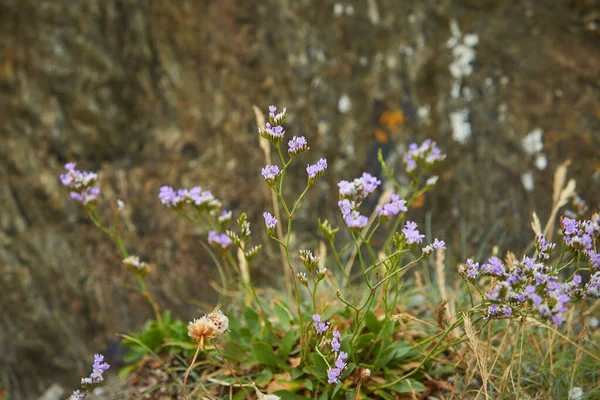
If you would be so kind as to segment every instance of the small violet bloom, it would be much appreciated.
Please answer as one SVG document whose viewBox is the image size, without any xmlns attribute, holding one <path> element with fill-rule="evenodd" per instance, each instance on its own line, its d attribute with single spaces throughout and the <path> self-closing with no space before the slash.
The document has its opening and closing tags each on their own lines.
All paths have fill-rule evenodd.
<svg viewBox="0 0 600 400">
<path fill-rule="evenodd" d="M 306 169 L 308 176 L 309 184 L 311 184 L 315 182 L 319 177 L 323 175 L 323 174 L 327 168 L 327 160 L 323 158 L 321 158 L 317 163 L 312 165 L 308 165 Z"/>
<path fill-rule="evenodd" d="M 288 142 L 288 153 L 293 157 L 299 154 L 307 151 L 310 149 L 304 136 L 299 136 L 301 137 L 294 136 L 293 139 Z"/>
<path fill-rule="evenodd" d="M 402 230 L 406 240 L 407 245 L 420 244 L 425 236 L 421 234 L 417 229 L 417 224 L 411 221 L 407 221 L 404 228 Z"/>
<path fill-rule="evenodd" d="M 277 225 L 278 221 L 275 217 L 268 212 L 264 212 L 263 215 L 268 233 L 271 234 L 273 233 Z"/>
<path fill-rule="evenodd" d="M 330 325 L 328 321 L 327 323 L 321 322 L 321 316 L 318 314 L 314 314 L 312 318 L 315 328 L 318 334 L 322 334 L 326 332 L 328 329 Z"/>
<path fill-rule="evenodd" d="M 281 172 L 278 166 L 274 165 L 268 165 L 264 167 L 263 167 L 261 171 L 261 174 L 265 180 L 269 185 L 273 185 L 281 173 Z"/>
<path fill-rule="evenodd" d="M 384 221 L 389 219 L 393 216 L 397 215 L 401 212 L 407 212 L 406 201 L 400 198 L 399 194 L 392 194 L 391 197 L 390 202 L 385 204 L 382 206 L 377 208 L 377 212 L 379 216 L 380 220 Z"/>
<path fill-rule="evenodd" d="M 440 241 L 436 238 L 435 238 L 433 243 L 432 243 L 428 245 L 422 249 L 423 254 L 427 256 L 431 254 L 433 250 L 440 249 L 446 249 L 444 241 Z"/>
<path fill-rule="evenodd" d="M 215 231 L 210 231 L 208 235 L 208 241 L 210 245 L 223 251 L 224 251 L 230 248 L 232 244 L 232 240 L 225 234 L 219 234 Z"/>
</svg>

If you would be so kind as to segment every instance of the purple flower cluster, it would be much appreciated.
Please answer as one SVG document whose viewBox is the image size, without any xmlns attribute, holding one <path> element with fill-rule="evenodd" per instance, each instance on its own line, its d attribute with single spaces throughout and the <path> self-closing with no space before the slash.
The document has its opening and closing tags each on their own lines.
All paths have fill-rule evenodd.
<svg viewBox="0 0 600 400">
<path fill-rule="evenodd" d="M 425 235 L 419 233 L 418 227 L 416 223 L 411 221 L 407 221 L 404 228 L 402 230 L 406 242 L 409 246 L 421 243 Z"/>
<path fill-rule="evenodd" d="M 269 185 L 273 185 L 274 184 L 281 173 L 281 172 L 278 166 L 274 165 L 267 165 L 261 169 L 261 174 L 265 180 Z"/>
<path fill-rule="evenodd" d="M 585 289 L 585 293 L 590 296 L 600 297 L 600 271 L 598 271 L 591 276 L 590 281 L 586 284 Z"/>
<path fill-rule="evenodd" d="M 292 140 L 288 141 L 288 152 L 290 156 L 294 157 L 301 153 L 308 151 L 310 149 L 304 136 L 299 136 L 301 137 L 294 136 Z"/>
<path fill-rule="evenodd" d="M 222 251 L 226 251 L 230 248 L 232 244 L 232 240 L 227 234 L 223 233 L 224 234 L 219 234 L 215 231 L 210 231 L 208 235 L 208 241 L 210 245 Z"/>
<path fill-rule="evenodd" d="M 92 368 L 93 370 L 89 377 L 82 378 L 81 382 L 82 386 L 86 387 L 87 386 L 101 383 L 104 379 L 103 377 L 103 373 L 110 368 L 110 365 L 104 362 L 104 356 L 99 354 L 94 354 L 94 362 Z"/>
<path fill-rule="evenodd" d="M 176 190 L 170 186 L 161 186 L 158 197 L 162 204 L 169 208 L 175 209 L 187 204 L 192 205 L 199 209 L 207 209 L 212 210 L 220 208 L 222 206 L 221 202 L 214 197 L 210 191 L 203 191 L 201 187 L 198 186 L 191 189 L 182 189 Z"/>
<path fill-rule="evenodd" d="M 493 286 L 486 294 L 486 298 L 491 304 L 488 308 L 486 318 L 505 318 L 513 316 L 516 309 L 525 310 L 529 309 L 539 314 L 542 318 L 550 320 L 558 326 L 564 319 L 564 315 L 567 311 L 567 303 L 584 295 L 581 285 L 581 277 L 575 274 L 569 282 L 560 282 L 555 272 L 538 253 L 538 258 L 531 258 L 526 256 L 520 261 L 515 260 L 513 265 L 509 269 L 498 257 L 492 257 L 481 266 L 470 258 L 464 266 L 459 266 L 459 271 L 465 278 L 474 282 L 479 276 L 487 276 L 495 278 Z M 538 242 L 543 244 L 542 248 L 549 249 L 555 246 L 540 237 Z"/>
<path fill-rule="evenodd" d="M 309 184 L 311 184 L 315 182 L 319 177 L 321 177 L 327 168 L 327 160 L 323 158 L 321 158 L 316 164 L 310 165 L 307 166 L 306 171 L 307 171 Z"/>
<path fill-rule="evenodd" d="M 277 110 L 275 106 L 269 106 L 269 122 L 267 122 L 265 128 L 259 128 L 259 134 L 263 137 L 272 142 L 277 144 L 281 141 L 285 133 L 282 124 L 284 120 L 287 115 L 286 108 L 283 108 L 282 112 L 276 114 L 276 110 Z"/>
<path fill-rule="evenodd" d="M 340 351 L 336 359 L 334 366 L 328 370 L 327 374 L 328 376 L 328 383 L 335 384 L 340 382 L 339 378 L 342 373 L 347 367 L 347 363 L 345 362 L 348 358 L 348 354 L 342 351 Z"/>
<path fill-rule="evenodd" d="M 412 173 L 419 165 L 429 167 L 443 161 L 446 157 L 431 139 L 426 139 L 420 146 L 413 142 L 409 147 L 407 154 L 405 156 L 404 161 L 407 172 Z"/>
<path fill-rule="evenodd" d="M 334 353 L 335 352 L 339 351 L 341 347 L 341 342 L 340 344 L 341 339 L 341 335 L 339 331 L 337 330 L 333 330 L 333 337 L 330 342 L 331 349 Z"/>
<path fill-rule="evenodd" d="M 381 183 L 381 181 L 365 171 L 360 178 L 357 178 L 350 182 L 343 180 L 338 183 L 339 191 L 339 200 L 347 199 L 355 202 L 359 204 L 366 198 L 368 194 L 373 193 Z"/>
<path fill-rule="evenodd" d="M 536 259 L 542 261 L 548 261 L 552 253 L 556 246 L 555 244 L 550 242 L 546 241 L 544 236 L 541 234 L 536 237 L 536 248 L 538 253 Z"/>
<path fill-rule="evenodd" d="M 96 172 L 86 171 L 81 171 L 76 169 L 76 163 L 69 163 L 65 164 L 66 173 L 60 175 L 60 179 L 63 185 L 71 190 L 70 194 L 71 198 L 84 204 L 95 203 L 100 193 L 100 189 L 94 185 L 98 178 Z"/>
<path fill-rule="evenodd" d="M 359 230 L 365 227 L 368 223 L 368 218 L 365 216 L 360 214 L 357 209 L 360 204 L 353 201 L 346 199 L 338 201 L 338 205 L 342 213 L 344 219 L 349 229 L 354 230 Z"/>
<path fill-rule="evenodd" d="M 268 212 L 264 212 L 263 215 L 268 233 L 271 234 L 273 233 L 277 225 L 278 221 L 273 215 Z"/>
<path fill-rule="evenodd" d="M 406 201 L 401 199 L 399 195 L 394 193 L 391 196 L 390 202 L 387 203 L 382 206 L 377 208 L 378 216 L 379 214 L 380 221 L 384 221 L 389 220 L 392 216 L 396 216 L 401 212 L 407 212 Z"/>
<path fill-rule="evenodd" d="M 312 317 L 316 332 L 320 335 L 324 333 L 329 329 L 330 323 L 328 322 L 323 322 L 322 323 L 320 314 L 314 314 Z"/>
<path fill-rule="evenodd" d="M 338 205 L 341 211 L 347 226 L 351 229 L 362 229 L 368 224 L 368 218 L 360 213 L 358 210 L 363 201 L 369 194 L 374 192 L 381 183 L 380 180 L 368 173 L 364 172 L 360 178 L 356 178 L 351 182 L 343 180 L 338 183 L 339 193 L 339 198 Z"/>
<path fill-rule="evenodd" d="M 466 265 L 460 265 L 458 269 L 459 273 L 468 280 L 473 281 L 478 278 L 479 274 L 479 263 L 476 262 L 472 259 L 468 259 L 465 264 Z"/>
<path fill-rule="evenodd" d="M 280 125 L 283 121 L 287 115 L 287 111 L 286 107 L 283 107 L 283 110 L 279 113 L 275 114 L 277 109 L 275 106 L 271 105 L 270 107 L 269 105 L 269 120 L 272 124 L 276 125 Z"/>
<path fill-rule="evenodd" d="M 446 249 L 444 241 L 440 241 L 436 238 L 435 238 L 433 243 L 432 243 L 428 245 L 422 249 L 423 254 L 426 256 L 430 255 L 433 251 L 433 250 L 440 249 Z"/>
<path fill-rule="evenodd" d="M 85 398 L 85 394 L 80 392 L 80 390 L 75 390 L 69 398 L 69 400 L 79 400 Z"/>
<path fill-rule="evenodd" d="M 580 221 L 562 216 L 561 220 L 563 239 L 570 249 L 577 252 L 582 252 L 585 256 L 590 252 L 600 240 L 600 214 L 595 213 L 590 220 L 584 220 Z"/>
</svg>

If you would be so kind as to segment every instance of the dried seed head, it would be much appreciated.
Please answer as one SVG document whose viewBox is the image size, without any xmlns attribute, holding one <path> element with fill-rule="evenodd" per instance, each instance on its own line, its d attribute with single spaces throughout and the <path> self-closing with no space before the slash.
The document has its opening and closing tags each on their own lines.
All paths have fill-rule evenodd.
<svg viewBox="0 0 600 400">
<path fill-rule="evenodd" d="M 209 313 L 208 317 L 212 322 L 215 326 L 217 330 L 217 335 L 221 335 L 228 331 L 229 324 L 229 320 L 228 317 L 223 314 L 221 310 L 218 311 L 210 314 Z"/>
<path fill-rule="evenodd" d="M 188 324 L 188 334 L 191 338 L 191 339 L 197 343 L 204 343 L 205 339 L 210 338 L 215 338 L 218 334 L 218 329 L 216 325 L 207 316 L 203 316 L 202 318 L 196 319 Z"/>
<path fill-rule="evenodd" d="M 371 370 L 367 368 L 366 368 L 362 370 L 361 371 L 360 376 L 363 380 L 371 376 Z"/>
<path fill-rule="evenodd" d="M 188 324 L 188 335 L 197 343 L 203 344 L 207 338 L 214 338 L 227 332 L 229 324 L 228 318 L 220 311 L 206 315 L 199 319 L 196 319 Z"/>
</svg>

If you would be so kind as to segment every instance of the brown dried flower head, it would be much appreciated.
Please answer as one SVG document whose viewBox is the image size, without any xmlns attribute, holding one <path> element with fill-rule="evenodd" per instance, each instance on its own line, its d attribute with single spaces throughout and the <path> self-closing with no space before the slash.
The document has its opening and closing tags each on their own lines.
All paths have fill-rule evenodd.
<svg viewBox="0 0 600 400">
<path fill-rule="evenodd" d="M 220 311 L 203 316 L 199 319 L 196 319 L 188 324 L 188 335 L 197 343 L 203 344 L 206 339 L 214 338 L 225 333 L 228 329 L 229 321 L 227 317 Z"/>
</svg>

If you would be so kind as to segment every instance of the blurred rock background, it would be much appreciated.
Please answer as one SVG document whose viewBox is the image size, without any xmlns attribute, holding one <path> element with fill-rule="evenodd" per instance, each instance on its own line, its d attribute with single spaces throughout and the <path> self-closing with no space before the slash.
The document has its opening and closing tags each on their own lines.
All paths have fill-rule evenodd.
<svg viewBox="0 0 600 400">
<path fill-rule="evenodd" d="M 426 211 L 431 213 L 434 233 L 448 242 L 450 266 L 483 248 L 489 255 L 491 241 L 503 240 L 502 249 L 522 250 L 531 240 L 530 215 L 535 209 L 544 221 L 550 211 L 553 171 L 560 163 L 571 158 L 570 176 L 577 179 L 579 195 L 597 210 L 600 196 L 600 6 L 595 0 L 547 0 L 525 1 L 479 0 L 210 1 L 206 0 L 0 0 L 0 380 L 12 399 L 33 399 L 55 382 L 74 388 L 88 371 L 92 352 L 104 351 L 110 359 L 119 357 L 117 332 L 136 330 L 151 313 L 142 300 L 120 286 L 128 277 L 109 242 L 61 188 L 58 178 L 66 161 L 77 161 L 79 168 L 99 171 L 102 190 L 101 211 L 110 221 L 120 198 L 126 203 L 125 233 L 130 250 L 156 265 L 150 280 L 161 304 L 186 321 L 198 315 L 197 301 L 214 301 L 214 293 L 207 282 L 216 275 L 199 242 L 205 234 L 163 208 L 156 198 L 160 185 L 188 186 L 201 185 L 219 196 L 236 216 L 246 210 L 254 223 L 254 242 L 266 242 L 260 214 L 271 207 L 270 196 L 258 173 L 264 162 L 259 148 L 252 104 L 265 110 L 270 103 L 289 107 L 287 133 L 306 135 L 312 149 L 292 174 L 304 185 L 304 165 L 327 156 L 330 167 L 322 182 L 311 192 L 301 214 L 300 242 L 315 242 L 316 217 L 338 220 L 336 182 L 366 171 L 377 172 L 376 149 L 381 147 L 389 161 L 401 172 L 400 160 L 407 144 L 431 137 L 450 155 L 439 172 L 440 182 L 411 216 L 423 227 Z M 273 248 L 267 248 L 254 275 L 265 284 L 281 285 L 272 272 L 279 269 Z"/>
</svg>

